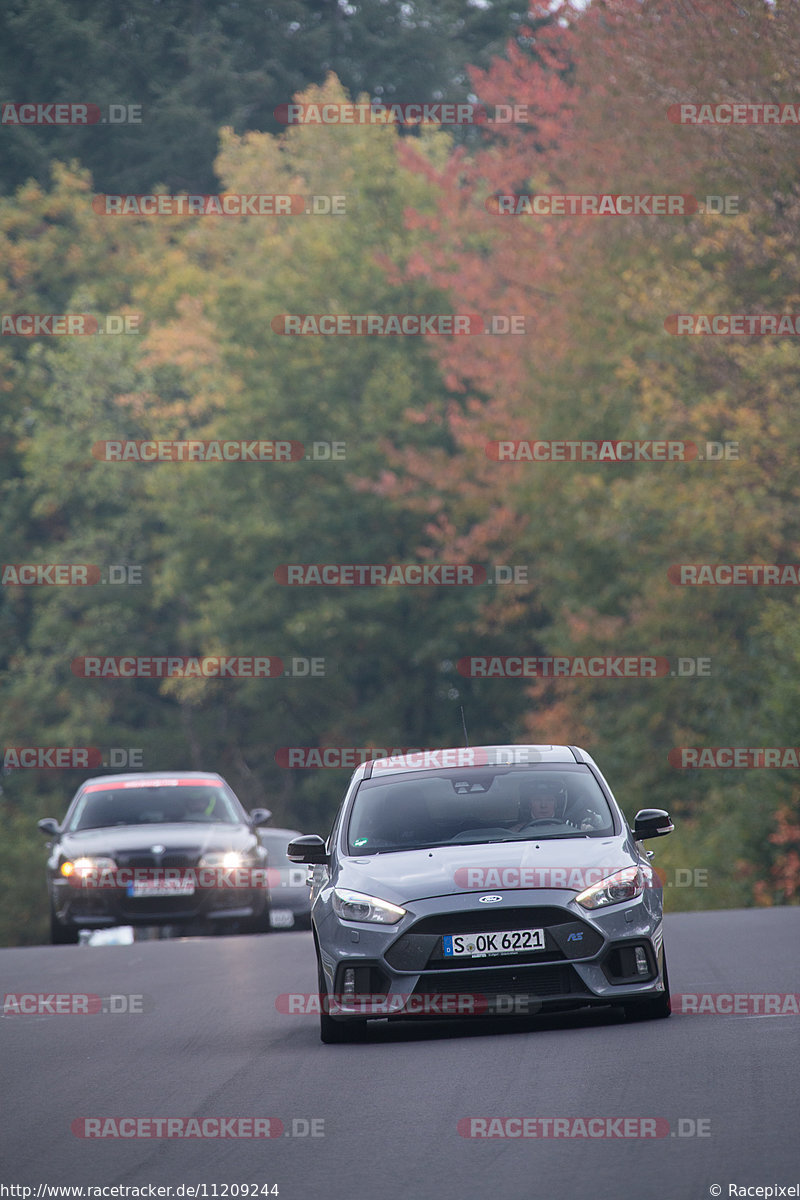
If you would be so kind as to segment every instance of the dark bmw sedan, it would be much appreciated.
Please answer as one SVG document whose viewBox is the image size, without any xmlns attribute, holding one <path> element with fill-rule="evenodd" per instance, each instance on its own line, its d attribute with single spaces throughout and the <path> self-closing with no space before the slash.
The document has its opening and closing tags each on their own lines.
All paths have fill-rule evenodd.
<svg viewBox="0 0 800 1200">
<path fill-rule="evenodd" d="M 586 751 L 573 746 L 491 746 L 419 752 L 365 763 L 355 771 L 327 842 L 312 834 L 297 839 L 287 849 L 292 861 L 313 865 L 312 924 L 318 971 L 322 1041 L 339 1043 L 363 1034 L 368 1020 L 435 1017 L 520 1016 L 592 1005 L 620 1005 L 630 1019 L 668 1017 L 670 998 L 663 934 L 661 886 L 642 843 L 672 831 L 668 813 L 657 809 L 640 810 L 631 829 L 596 763 Z"/>
<path fill-rule="evenodd" d="M 74 795 L 61 826 L 52 817 L 38 821 L 39 830 L 52 838 L 47 868 L 52 943 L 77 943 L 80 930 L 125 926 L 175 926 L 191 932 L 265 932 L 270 929 L 266 856 L 255 829 L 270 820 L 269 810 L 257 809 L 248 814 L 222 776 L 206 772 L 163 772 L 103 776 L 86 780 Z"/>
</svg>

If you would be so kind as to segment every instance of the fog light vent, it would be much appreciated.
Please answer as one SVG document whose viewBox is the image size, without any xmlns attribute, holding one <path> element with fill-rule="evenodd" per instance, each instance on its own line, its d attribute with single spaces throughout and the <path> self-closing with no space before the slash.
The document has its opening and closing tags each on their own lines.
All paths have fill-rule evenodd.
<svg viewBox="0 0 800 1200">
<path fill-rule="evenodd" d="M 347 998 L 353 998 L 355 995 L 355 972 L 354 968 L 346 968 L 343 974 L 342 989 L 343 996 Z"/>
<path fill-rule="evenodd" d="M 635 948 L 635 958 L 637 973 L 640 975 L 649 975 L 650 971 L 644 949 L 640 946 Z"/>
</svg>

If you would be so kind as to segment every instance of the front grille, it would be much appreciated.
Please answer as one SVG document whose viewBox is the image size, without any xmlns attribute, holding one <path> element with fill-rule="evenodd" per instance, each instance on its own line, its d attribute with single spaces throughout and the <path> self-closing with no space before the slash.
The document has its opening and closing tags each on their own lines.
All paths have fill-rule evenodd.
<svg viewBox="0 0 800 1200">
<path fill-rule="evenodd" d="M 474 966 L 476 962 L 497 964 L 498 960 L 507 966 L 518 965 L 531 965 L 566 961 L 565 955 L 556 947 L 549 949 L 523 952 L 516 954 L 504 954 L 500 957 L 493 955 L 487 958 L 463 956 L 465 957 L 442 957 L 441 950 L 430 958 L 429 965 L 440 971 L 450 972 L 454 970 L 464 969 L 465 963 Z"/>
<path fill-rule="evenodd" d="M 230 889 L 226 891 L 218 890 L 213 893 L 210 902 L 213 911 L 222 911 L 228 909 L 238 909 L 243 907 L 254 906 L 257 902 L 258 893 L 248 889 Z"/>
<path fill-rule="evenodd" d="M 559 964 L 551 966 L 527 966 L 512 968 L 498 968 L 472 969 L 458 972 L 452 971 L 426 974 L 420 978 L 414 990 L 416 994 L 435 995 L 471 994 L 488 997 L 525 995 L 540 998 L 585 995 L 593 994 L 570 964 Z"/>
<path fill-rule="evenodd" d="M 119 868 L 152 871 L 162 869 L 172 869 L 187 870 L 196 867 L 199 861 L 200 853 L 199 849 L 189 847 L 177 849 L 156 857 L 148 850 L 137 850 L 117 853 L 115 857 Z"/>
<path fill-rule="evenodd" d="M 527 906 L 512 908 L 494 907 L 490 909 L 479 908 L 450 913 L 442 913 L 420 919 L 412 927 L 413 933 L 426 934 L 481 933 L 558 925 L 575 921 L 574 917 L 563 908 Z"/>
<path fill-rule="evenodd" d="M 501 955 L 503 968 L 527 964 L 557 963 L 593 957 L 602 948 L 603 938 L 599 931 L 563 908 L 530 906 L 487 911 L 473 909 L 424 917 L 408 928 L 385 952 L 386 961 L 397 971 L 416 972 L 431 969 L 450 972 L 477 965 L 475 959 L 466 960 L 460 956 L 444 956 L 442 935 L 465 933 L 476 934 L 542 928 L 545 932 L 545 948 Z M 492 954 L 491 960 L 499 966 L 498 958 Z"/>
<path fill-rule="evenodd" d="M 70 914 L 73 918 L 99 916 L 106 916 L 110 913 L 107 898 L 102 894 L 80 893 L 70 900 Z"/>
<path fill-rule="evenodd" d="M 197 896 L 182 896 L 178 895 L 171 897 L 126 897 L 121 906 L 122 915 L 137 918 L 144 916 L 167 916 L 192 915 L 198 908 L 199 902 Z"/>
</svg>

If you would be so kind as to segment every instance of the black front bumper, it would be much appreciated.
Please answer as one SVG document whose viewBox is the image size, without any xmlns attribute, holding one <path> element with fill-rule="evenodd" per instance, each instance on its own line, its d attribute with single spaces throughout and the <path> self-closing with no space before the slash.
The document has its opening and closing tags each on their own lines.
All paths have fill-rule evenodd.
<svg viewBox="0 0 800 1200">
<path fill-rule="evenodd" d="M 126 888 L 101 889 L 86 889 L 57 882 L 53 884 L 53 906 L 56 919 L 63 925 L 78 928 L 99 928 L 125 925 L 136 926 L 258 919 L 268 911 L 268 899 L 265 889 L 197 889 L 193 895 L 179 895 L 164 897 L 130 897 Z"/>
</svg>

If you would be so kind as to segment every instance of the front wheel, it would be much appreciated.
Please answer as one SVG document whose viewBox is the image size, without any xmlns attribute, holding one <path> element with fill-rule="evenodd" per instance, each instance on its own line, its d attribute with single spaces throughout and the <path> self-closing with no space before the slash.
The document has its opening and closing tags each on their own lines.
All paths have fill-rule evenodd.
<svg viewBox="0 0 800 1200">
<path fill-rule="evenodd" d="M 671 1014 L 671 1000 L 666 956 L 663 955 L 663 970 L 664 992 L 659 996 L 646 1000 L 632 1002 L 623 1006 L 626 1018 L 630 1021 L 637 1021 L 668 1018 Z"/>
<path fill-rule="evenodd" d="M 77 927 L 62 924 L 58 919 L 52 907 L 51 906 L 50 919 L 50 936 L 51 944 L 55 945 L 70 944 L 78 944 L 79 940 L 79 931 Z"/>
<path fill-rule="evenodd" d="M 272 932 L 272 928 L 270 916 L 270 908 L 266 907 L 260 914 L 250 917 L 242 922 L 241 931 L 247 934 L 262 934 Z"/>
</svg>

